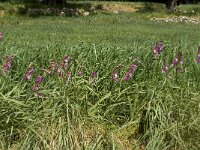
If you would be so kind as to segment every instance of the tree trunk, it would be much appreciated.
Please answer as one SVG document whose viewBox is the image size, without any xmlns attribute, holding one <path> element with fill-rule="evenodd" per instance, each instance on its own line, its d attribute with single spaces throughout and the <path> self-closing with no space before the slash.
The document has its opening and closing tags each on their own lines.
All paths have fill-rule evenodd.
<svg viewBox="0 0 200 150">
<path fill-rule="evenodd" d="M 168 11 L 172 12 L 176 10 L 177 2 L 177 0 L 167 0 L 166 7 Z"/>
</svg>

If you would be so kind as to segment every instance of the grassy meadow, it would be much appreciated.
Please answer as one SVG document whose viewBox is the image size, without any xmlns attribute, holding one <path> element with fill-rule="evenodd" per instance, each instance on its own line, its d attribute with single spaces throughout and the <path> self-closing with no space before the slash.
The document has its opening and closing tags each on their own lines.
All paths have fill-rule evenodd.
<svg viewBox="0 0 200 150">
<path fill-rule="evenodd" d="M 200 66 L 197 62 L 197 53 L 200 42 L 200 25 L 188 23 L 157 23 L 149 21 L 150 17 L 160 16 L 159 12 L 143 12 L 110 14 L 100 13 L 84 17 L 40 16 L 35 17 L 14 15 L 7 15 L 0 18 L 0 32 L 3 32 L 3 37 L 0 42 L 0 149 L 5 150 L 39 150 L 68 150 L 88 150 L 92 149 L 113 150 L 145 150 L 188 150 L 200 150 Z M 153 54 L 156 43 L 162 41 L 164 47 L 160 54 Z M 165 17 L 170 15 L 162 13 Z"/>
</svg>

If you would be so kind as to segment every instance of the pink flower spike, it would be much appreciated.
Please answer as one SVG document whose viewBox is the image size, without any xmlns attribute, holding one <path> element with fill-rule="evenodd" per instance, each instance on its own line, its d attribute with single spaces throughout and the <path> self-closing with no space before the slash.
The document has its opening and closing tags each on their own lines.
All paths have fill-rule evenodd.
<svg viewBox="0 0 200 150">
<path fill-rule="evenodd" d="M 44 98 L 44 94 L 40 93 L 38 93 L 37 96 L 39 98 Z"/>
<path fill-rule="evenodd" d="M 58 77 L 61 78 L 63 76 L 61 68 L 61 66 L 62 65 L 58 64 L 58 68 L 57 73 Z"/>
<path fill-rule="evenodd" d="M 68 63 L 71 59 L 71 57 L 67 56 L 65 56 L 63 61 L 66 63 Z"/>
<path fill-rule="evenodd" d="M 124 81 L 127 81 L 131 79 L 134 72 L 135 72 L 138 67 L 137 65 L 133 64 L 131 64 L 129 68 L 128 69 L 128 70 L 125 74 L 123 78 Z"/>
<path fill-rule="evenodd" d="M 116 70 L 114 70 L 113 73 L 113 78 L 114 82 L 118 82 L 118 75 Z"/>
<path fill-rule="evenodd" d="M 4 72 L 8 72 L 11 68 L 11 63 L 5 63 L 3 66 L 3 70 Z"/>
<path fill-rule="evenodd" d="M 197 63 L 200 64 L 200 45 L 197 52 Z"/>
<path fill-rule="evenodd" d="M 174 60 L 172 62 L 172 67 L 175 67 L 178 63 L 178 58 L 174 58 Z"/>
<path fill-rule="evenodd" d="M 96 72 L 92 72 L 91 75 L 91 77 L 96 77 L 97 75 L 97 73 Z"/>
<path fill-rule="evenodd" d="M 28 81 L 26 80 L 30 80 L 34 72 L 34 66 L 32 66 L 28 68 L 23 78 L 23 80 Z"/>
<path fill-rule="evenodd" d="M 153 54 L 156 55 L 160 54 L 163 50 L 164 46 L 162 42 L 157 42 L 155 46 L 153 48 Z"/>
<path fill-rule="evenodd" d="M 38 91 L 39 90 L 39 86 L 36 84 L 32 86 L 32 91 Z"/>
<path fill-rule="evenodd" d="M 66 56 L 65 56 L 63 60 L 63 67 L 66 71 L 69 61 L 70 63 L 71 58 L 72 57 Z"/>
<path fill-rule="evenodd" d="M 200 54 L 198 54 L 197 57 L 197 63 L 200 64 Z"/>
<path fill-rule="evenodd" d="M 0 32 L 0 41 L 3 37 L 3 32 Z"/>
<path fill-rule="evenodd" d="M 166 65 L 162 68 L 162 72 L 163 74 L 166 73 L 169 69 L 169 68 L 167 64 L 164 64 Z"/>
<path fill-rule="evenodd" d="M 3 67 L 3 71 L 6 72 L 10 71 L 11 67 L 12 67 L 12 63 L 13 59 L 11 56 L 7 56 L 4 61 Z"/>
<path fill-rule="evenodd" d="M 43 78 L 42 76 L 37 76 L 35 80 L 36 85 L 37 84 L 40 84 L 42 82 Z"/>
</svg>

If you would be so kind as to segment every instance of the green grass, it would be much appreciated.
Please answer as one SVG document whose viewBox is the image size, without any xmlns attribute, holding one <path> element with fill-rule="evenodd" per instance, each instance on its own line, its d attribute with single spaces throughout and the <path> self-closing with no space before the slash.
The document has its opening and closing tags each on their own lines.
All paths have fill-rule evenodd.
<svg viewBox="0 0 200 150">
<path fill-rule="evenodd" d="M 200 67 L 196 62 L 196 55 L 200 40 L 200 30 L 199 25 L 176 23 L 155 23 L 148 20 L 150 13 L 137 13 L 101 14 L 85 17 L 34 17 L 6 16 L 0 19 L 0 29 L 4 33 L 4 37 L 0 44 L 0 66 L 2 66 L 4 57 L 11 54 L 14 58 L 11 71 L 0 76 L 0 149 L 106 149 L 140 149 L 144 148 L 148 150 L 173 149 L 200 149 L 199 139 L 200 133 L 199 99 Z M 56 73 L 51 76 L 46 76 L 39 68 L 47 68 L 52 60 L 60 62 L 65 55 L 73 57 L 67 70 L 72 72 L 72 79 L 68 81 L 57 77 Z M 119 64 L 123 65 L 119 74 L 120 80 L 135 57 L 139 59 L 138 68 L 130 81 L 126 82 L 121 80 L 117 83 L 112 82 L 112 70 Z M 161 74 L 161 68 L 165 63 L 170 64 L 179 51 L 183 52 L 184 60 L 182 73 L 176 73 L 175 69 L 171 68 L 172 80 Z M 38 92 L 44 94 L 44 98 L 38 98 L 31 89 L 35 78 L 39 74 L 45 76 Z M 165 47 L 163 53 L 156 59 L 152 59 L 152 47 L 158 41 L 163 41 Z M 26 82 L 22 79 L 29 65 L 34 65 L 36 70 L 31 81 Z M 80 71 L 80 66 L 84 66 L 84 75 L 80 77 L 76 74 Z M 93 71 L 97 72 L 97 77 L 91 79 L 90 75 Z"/>
</svg>

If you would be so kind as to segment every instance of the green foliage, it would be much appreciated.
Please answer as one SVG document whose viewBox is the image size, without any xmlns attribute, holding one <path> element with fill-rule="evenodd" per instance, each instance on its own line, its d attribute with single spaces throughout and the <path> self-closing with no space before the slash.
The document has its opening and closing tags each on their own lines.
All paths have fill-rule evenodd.
<svg viewBox="0 0 200 150">
<path fill-rule="evenodd" d="M 133 149 L 144 147 L 149 150 L 162 149 L 199 149 L 200 124 L 199 109 L 199 83 L 200 67 L 196 62 L 196 52 L 200 42 L 200 30 L 198 25 L 176 23 L 156 23 L 148 21 L 149 13 L 121 13 L 112 15 L 101 14 L 85 17 L 41 17 L 35 18 L 7 16 L 1 18 L 1 29 L 4 33 L 4 37 L 0 44 L 0 63 L 2 67 L 3 58 L 8 55 L 15 56 L 11 73 L 0 75 L 0 149 L 124 149 L 128 148 Z M 60 61 L 66 55 L 73 57 L 69 68 L 72 73 L 72 80 L 68 81 L 60 79 L 56 75 L 45 77 L 39 92 L 44 94 L 44 98 L 38 98 L 31 89 L 34 79 L 28 82 L 21 80 L 28 66 L 32 64 L 37 68 L 33 78 L 42 73 L 39 68 L 47 68 L 51 60 Z M 121 78 L 134 58 L 139 58 L 138 69 L 129 82 L 121 81 L 115 84 L 112 80 L 112 70 L 121 63 L 123 66 L 119 74 Z M 161 67 L 166 63 L 171 64 L 173 59 L 179 51 L 183 52 L 184 58 L 183 71 L 177 74 L 172 68 L 172 80 L 161 73 Z M 152 46 L 158 41 L 163 41 L 165 46 L 163 53 L 156 59 L 152 59 Z M 84 77 L 77 76 L 79 66 L 85 66 Z M 94 82 L 90 82 L 89 77 L 92 71 L 98 72 Z"/>
</svg>

